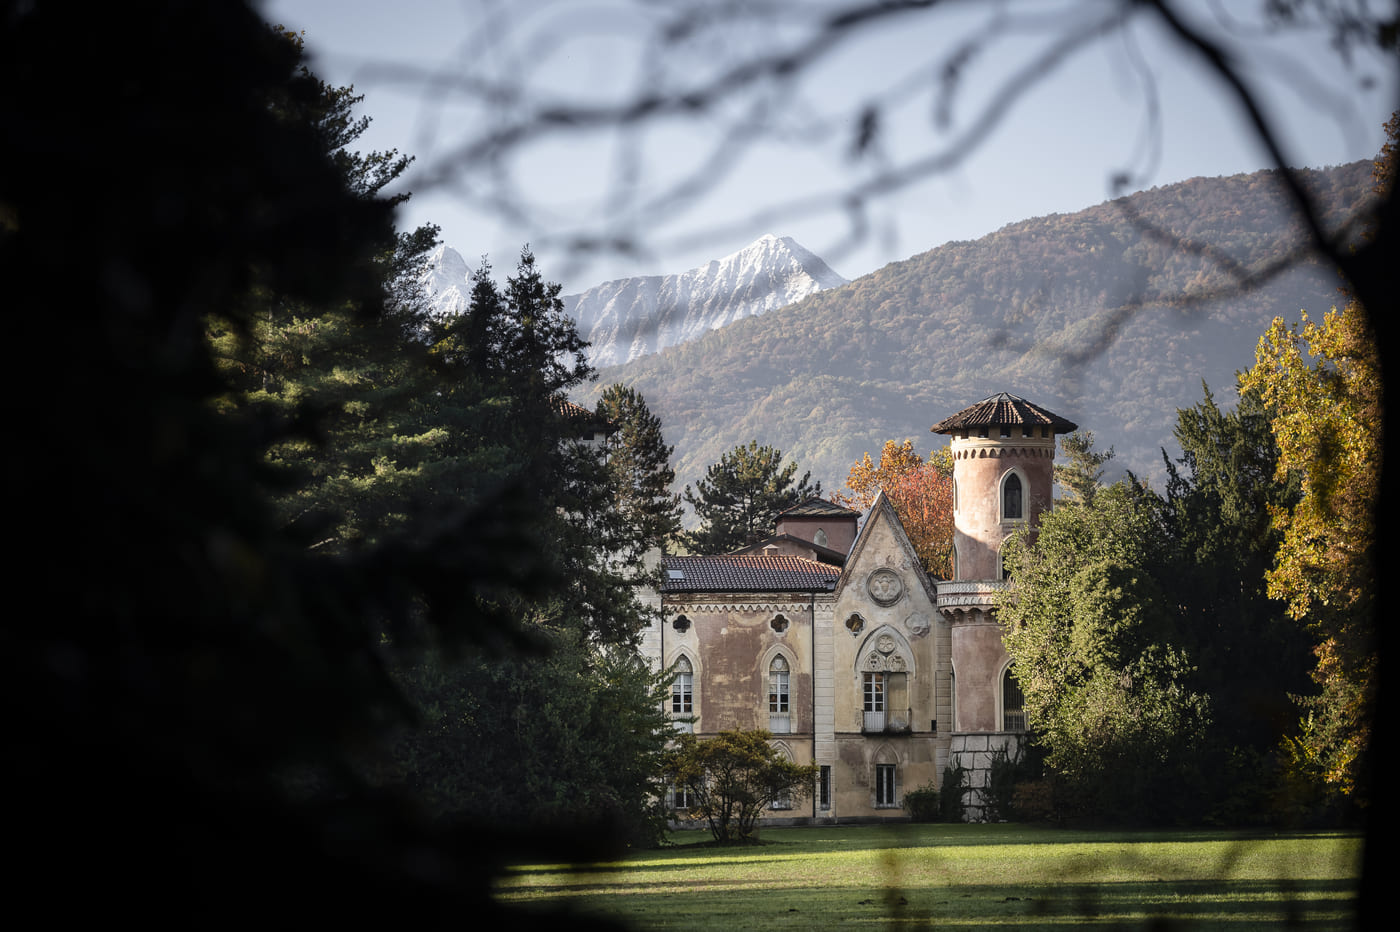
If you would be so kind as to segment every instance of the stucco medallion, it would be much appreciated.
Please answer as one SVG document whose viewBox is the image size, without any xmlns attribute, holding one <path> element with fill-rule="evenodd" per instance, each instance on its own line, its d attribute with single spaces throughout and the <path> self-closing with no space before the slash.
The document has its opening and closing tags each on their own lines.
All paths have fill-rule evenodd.
<svg viewBox="0 0 1400 932">
<path fill-rule="evenodd" d="M 888 568 L 880 568 L 871 573 L 867 582 L 867 590 L 872 600 L 881 605 L 886 606 L 894 604 L 902 597 L 904 586 L 898 574 Z"/>
<path fill-rule="evenodd" d="M 926 615 L 917 612 L 910 615 L 905 621 L 906 628 L 914 635 L 923 635 L 927 633 L 930 627 L 930 622 Z"/>
</svg>

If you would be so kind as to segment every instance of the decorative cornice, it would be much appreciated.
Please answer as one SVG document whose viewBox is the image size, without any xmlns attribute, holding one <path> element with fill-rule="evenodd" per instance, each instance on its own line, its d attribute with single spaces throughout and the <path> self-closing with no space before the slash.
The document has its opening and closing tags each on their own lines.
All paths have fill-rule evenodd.
<svg viewBox="0 0 1400 932">
<path fill-rule="evenodd" d="M 993 607 L 999 592 L 1004 589 L 1004 583 L 996 580 L 941 581 L 938 585 L 938 596 L 936 606 L 940 611 L 959 609 L 983 609 Z"/>
<path fill-rule="evenodd" d="M 978 605 L 974 606 L 940 606 L 940 613 L 952 626 L 957 627 L 981 625 L 999 625 L 996 615 L 995 607 L 988 605 Z"/>
<path fill-rule="evenodd" d="M 1053 442 L 1048 440 L 1044 445 L 1027 445 L 1028 441 L 1021 441 L 1015 446 L 983 440 L 979 442 L 978 441 L 954 441 L 951 457 L 956 460 L 979 458 L 1053 458 L 1055 452 Z M 959 448 L 960 443 L 968 445 Z"/>
<path fill-rule="evenodd" d="M 675 612 L 690 614 L 695 613 L 706 613 L 717 614 L 739 612 L 776 613 L 806 615 L 812 607 L 810 602 L 692 602 L 680 603 L 667 601 L 666 609 L 668 614 Z"/>
</svg>

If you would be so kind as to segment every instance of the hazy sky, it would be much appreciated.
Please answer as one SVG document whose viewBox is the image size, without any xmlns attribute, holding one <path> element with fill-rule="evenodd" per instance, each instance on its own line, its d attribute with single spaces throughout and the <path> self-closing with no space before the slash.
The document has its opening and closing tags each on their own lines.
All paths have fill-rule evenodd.
<svg viewBox="0 0 1400 932">
<path fill-rule="evenodd" d="M 1020 69 L 1118 8 L 1105 0 L 948 4 L 847 35 L 794 79 L 621 131 L 566 127 L 518 138 L 494 160 L 478 144 L 491 133 L 526 125 L 542 103 L 588 110 L 704 84 L 747 56 L 804 41 L 813 28 L 790 11 L 824 11 L 851 5 L 800 0 L 771 15 L 775 4 L 512 0 L 277 0 L 263 4 L 267 20 L 304 31 L 314 70 L 331 83 L 356 85 L 372 125 L 362 138 L 363 149 L 398 149 L 418 158 L 403 187 L 414 192 L 400 225 L 438 224 L 442 239 L 474 264 L 485 253 L 503 275 L 527 241 L 535 248 L 546 276 L 574 291 L 620 276 L 681 271 L 740 248 L 765 233 L 793 236 L 849 279 L 948 241 L 975 238 L 1026 217 L 1079 210 L 1112 197 L 1114 176 L 1130 175 L 1128 190 L 1270 166 L 1224 87 L 1149 14 L 1096 32 L 1014 100 L 984 135 L 968 136 L 1000 89 L 1022 87 Z M 1397 94 L 1395 64 L 1363 48 L 1344 59 L 1326 28 L 1266 29 L 1252 17 L 1263 1 L 1203 0 L 1182 5 L 1231 50 L 1284 134 L 1290 164 L 1318 166 L 1374 157 Z M 866 201 L 857 223 L 864 237 L 850 246 L 853 224 L 842 193 L 924 160 L 939 170 Z M 714 10 L 722 6 L 749 11 L 679 33 L 660 32 L 680 8 Z M 583 259 L 565 246 L 578 238 L 621 237 L 641 250 Z M 863 110 L 878 103 L 879 131 L 861 159 L 851 157 Z M 984 37 L 977 54 L 955 55 L 972 37 Z M 959 77 L 953 93 L 944 96 L 948 74 Z"/>
</svg>

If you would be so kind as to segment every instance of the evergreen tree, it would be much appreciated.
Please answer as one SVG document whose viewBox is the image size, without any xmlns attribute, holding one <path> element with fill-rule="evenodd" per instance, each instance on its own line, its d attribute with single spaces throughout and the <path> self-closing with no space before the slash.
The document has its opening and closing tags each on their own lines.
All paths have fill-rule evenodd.
<svg viewBox="0 0 1400 932">
<path fill-rule="evenodd" d="M 1278 455 L 1266 411 L 1255 394 L 1246 390 L 1234 411 L 1221 411 L 1207 387 L 1202 403 L 1179 411 L 1175 434 L 1183 450 L 1180 460 L 1165 462 L 1170 477 L 1163 497 L 1132 480 L 1099 490 L 1080 467 L 1081 490 L 1096 489 L 1094 494 L 1062 503 L 1043 519 L 1035 544 L 1013 543 L 1007 555 L 1013 581 L 1001 614 L 1027 703 L 1028 720 L 1049 752 L 1049 762 L 1084 804 L 1092 803 L 1129 819 L 1147 793 L 1167 792 L 1156 780 L 1163 774 L 1178 782 L 1174 806 L 1158 810 L 1164 816 L 1260 822 L 1290 816 L 1275 807 L 1286 778 L 1276 765 L 1279 744 L 1296 732 L 1291 695 L 1307 689 L 1307 643 L 1302 629 L 1267 592 L 1265 578 L 1281 540 L 1268 515 L 1297 499 L 1297 486 L 1274 478 Z M 1081 463 L 1093 466 L 1092 440 L 1084 438 Z"/>
<path fill-rule="evenodd" d="M 727 553 L 772 535 L 778 513 L 810 497 L 821 495 L 820 482 L 810 485 L 810 471 L 796 481 L 797 463 L 783 464 L 783 452 L 751 441 L 747 446 L 739 445 L 723 455 L 720 461 L 707 469 L 706 477 L 697 482 L 694 493 L 687 485 L 683 498 L 693 507 L 702 524 L 699 529 L 683 536 L 691 552 L 704 554 Z"/>
<path fill-rule="evenodd" d="M 1303 627 L 1287 617 L 1284 604 L 1268 596 L 1266 578 L 1283 536 L 1271 526 L 1270 513 L 1297 500 L 1298 482 L 1275 479 L 1278 449 L 1269 426 L 1269 415 L 1256 394 L 1245 390 L 1234 410 L 1221 411 L 1207 387 L 1202 403 L 1179 411 L 1175 435 L 1183 451 L 1178 463 L 1167 462 L 1168 476 L 1163 518 L 1175 542 L 1168 572 L 1179 580 L 1180 609 L 1199 669 L 1198 678 L 1215 697 L 1217 735 L 1222 743 L 1270 753 L 1293 725 L 1289 695 L 1307 693 L 1307 644 Z"/>
<path fill-rule="evenodd" d="M 429 225 L 401 235 L 387 225 L 354 256 L 358 272 L 377 283 L 376 293 L 354 301 L 312 302 L 260 284 L 250 291 L 240 312 L 211 315 L 208 338 L 231 391 L 221 399 L 222 410 L 235 415 L 256 410 L 282 424 L 280 439 L 268 450 L 268 461 L 286 492 L 275 497 L 281 522 L 313 547 L 334 550 L 378 540 L 382 534 L 406 526 L 412 513 L 405 502 L 432 458 L 440 433 L 421 405 L 430 396 L 422 337 L 427 311 L 416 277 L 437 234 Z M 309 127 L 323 149 L 348 196 L 369 205 L 395 208 L 407 195 L 383 196 L 383 189 L 402 174 L 413 160 L 394 151 L 362 153 L 349 149 L 370 121 L 353 113 L 363 95 L 319 81 L 303 63 L 298 66 L 298 78 L 315 92 L 307 97 L 274 94 L 271 109 L 279 121 Z M 279 36 L 298 56 L 304 54 L 300 36 L 286 32 Z"/>
<path fill-rule="evenodd" d="M 45 895 L 69 876 L 92 878 L 94 895 L 120 905 L 151 876 L 180 892 L 139 906 L 148 921 L 166 925 L 214 908 L 227 923 L 259 922 L 268 905 L 331 922 L 424 913 L 507 921 L 488 890 L 505 843 L 482 844 L 478 831 L 421 820 L 408 799 L 370 790 L 357 764 L 408 711 L 386 670 L 389 644 L 421 630 L 455 646 L 496 639 L 518 622 L 492 609 L 487 591 L 544 601 L 561 583 L 538 558 L 546 544 L 531 537 L 532 516 L 550 506 L 508 487 L 443 520 L 378 534 L 374 546 L 322 546 L 285 504 L 315 464 L 298 452 L 296 469 L 274 467 L 286 444 L 344 433 L 374 394 L 340 395 L 336 364 L 303 373 L 282 366 L 302 367 L 304 345 L 279 345 L 270 335 L 344 327 L 322 359 L 353 364 L 361 333 L 408 331 L 384 285 L 395 239 L 390 198 L 362 196 L 327 150 L 327 136 L 293 114 L 324 109 L 323 89 L 302 70 L 297 50 L 242 3 L 136 4 L 70 10 L 56 4 L 11 5 L 0 21 L 0 108 L 5 125 L 25 128 L 6 142 L 0 179 L 0 265 L 22 343 L 51 340 L 56 281 L 64 281 L 63 315 L 83 335 L 55 360 L 53 392 L 17 413 L 17 428 L 44 441 L 45 455 L 13 478 L 45 506 L 15 528 L 30 545 L 15 571 L 41 591 L 68 593 L 48 624 L 21 626 L 10 643 L 6 684 L 33 709 L 12 724 L 26 763 L 13 774 L 14 790 L 46 816 L 15 827 L 11 839 L 29 855 L 14 880 Z M 116 139 L 138 127 L 141 145 L 113 147 L 102 172 L 92 172 L 92 138 Z M 95 94 L 95 75 L 120 75 L 119 88 Z M 302 405 L 288 385 L 300 381 L 316 397 Z M 373 374 L 373 386 L 390 393 L 396 376 Z M 207 334 L 226 326 L 218 358 Z M 396 349 L 380 372 L 401 371 Z M 51 67 L 77 48 L 74 68 Z M 76 241 L 93 261 L 73 262 Z"/>
<path fill-rule="evenodd" d="M 597 406 L 597 416 L 614 426 L 607 443 L 608 470 L 616 496 L 615 505 L 632 529 L 639 552 L 666 545 L 680 530 L 680 496 L 669 491 L 676 477 L 669 461 L 674 449 L 665 443 L 660 419 L 650 411 L 642 395 L 632 388 L 613 383 L 605 390 Z"/>
<path fill-rule="evenodd" d="M 1092 431 L 1079 430 L 1060 438 L 1062 462 L 1054 464 L 1054 481 L 1067 493 L 1067 501 L 1090 505 L 1103 477 L 1104 465 L 1115 456 L 1112 446 L 1105 452 L 1094 450 L 1095 437 Z"/>
<path fill-rule="evenodd" d="M 562 827 L 583 827 L 622 834 L 620 840 L 647 845 L 659 843 L 664 828 L 662 766 L 663 741 L 656 736 L 673 734 L 663 703 L 670 681 L 630 650 L 599 649 L 570 624 L 560 602 L 535 618 L 546 639 L 548 651 L 534 655 L 452 657 L 436 651 L 405 660 L 396 669 L 396 677 L 421 713 L 421 724 L 401 731 L 377 776 L 386 783 L 406 786 L 436 817 L 501 831 L 528 826 L 557 832 Z"/>
<path fill-rule="evenodd" d="M 1067 504 L 1043 515 L 1034 545 L 1026 546 L 1024 536 L 1013 539 L 1004 551 L 1012 581 L 998 604 L 1005 637 L 1025 699 L 1027 723 L 1047 749 L 1047 764 L 1063 781 L 1062 806 L 1071 813 L 1114 819 L 1139 819 L 1149 810 L 1153 819 L 1170 820 L 1200 815 L 1201 787 L 1196 779 L 1197 753 L 1210 718 L 1210 699 L 1194 682 L 1194 658 L 1184 647 L 1174 600 L 1175 587 L 1159 578 L 1171 545 L 1159 521 L 1160 502 L 1150 490 L 1130 480 L 1097 492 L 1091 504 Z"/>
</svg>

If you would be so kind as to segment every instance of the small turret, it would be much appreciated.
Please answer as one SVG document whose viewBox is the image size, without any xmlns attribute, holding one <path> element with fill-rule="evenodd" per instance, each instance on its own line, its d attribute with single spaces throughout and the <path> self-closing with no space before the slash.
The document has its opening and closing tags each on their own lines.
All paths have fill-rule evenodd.
<svg viewBox="0 0 1400 932">
<path fill-rule="evenodd" d="M 1042 512 L 1051 506 L 1053 493 L 1053 462 L 1057 435 L 1074 431 L 1078 426 L 1066 419 L 1013 394 L 1002 392 L 987 398 L 937 423 L 931 431 L 952 436 L 951 450 L 954 462 L 954 580 L 998 580 L 1002 577 L 1000 549 L 1007 536 L 1024 527 L 1035 527 Z"/>
</svg>

